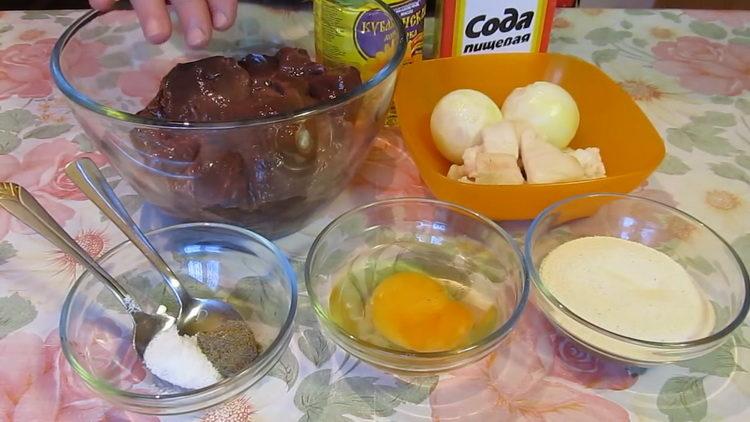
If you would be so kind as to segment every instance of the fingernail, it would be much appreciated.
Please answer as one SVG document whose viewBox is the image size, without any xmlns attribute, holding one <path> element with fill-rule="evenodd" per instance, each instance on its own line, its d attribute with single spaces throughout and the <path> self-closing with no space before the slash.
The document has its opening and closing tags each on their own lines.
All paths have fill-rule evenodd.
<svg viewBox="0 0 750 422">
<path fill-rule="evenodd" d="M 200 27 L 195 27 L 190 29 L 189 30 L 186 38 L 189 45 L 194 46 L 201 46 L 206 40 L 206 34 Z"/>
<path fill-rule="evenodd" d="M 144 31 L 147 38 L 153 38 L 158 37 L 161 33 L 161 26 L 158 21 L 154 20 L 149 20 L 144 27 Z"/>
<path fill-rule="evenodd" d="M 218 12 L 213 15 L 213 23 L 214 27 L 218 29 L 223 28 L 229 23 L 227 15 L 223 12 Z"/>
</svg>

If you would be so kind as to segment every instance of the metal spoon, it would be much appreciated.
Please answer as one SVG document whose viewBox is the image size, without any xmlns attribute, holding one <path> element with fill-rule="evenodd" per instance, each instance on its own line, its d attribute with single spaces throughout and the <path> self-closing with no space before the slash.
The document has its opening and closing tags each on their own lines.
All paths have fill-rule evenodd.
<svg viewBox="0 0 750 422">
<path fill-rule="evenodd" d="M 66 173 L 79 188 L 128 238 L 146 257 L 161 275 L 166 283 L 176 296 L 180 309 L 177 319 L 178 329 L 182 335 L 191 335 L 212 330 L 228 320 L 243 320 L 242 316 L 229 304 L 221 300 L 198 298 L 192 297 L 184 288 L 176 275 L 161 257 L 129 215 L 127 211 L 93 161 L 87 158 L 83 158 L 66 165 Z"/>
<path fill-rule="evenodd" d="M 142 358 L 146 347 L 156 334 L 169 328 L 175 324 L 175 318 L 165 314 L 149 314 L 142 311 L 140 307 L 121 285 L 108 273 L 82 248 L 65 231 L 35 199 L 26 189 L 19 185 L 9 182 L 0 182 L 0 206 L 41 235 L 65 253 L 70 255 L 108 287 L 134 320 L 133 344 L 138 354 Z"/>
</svg>

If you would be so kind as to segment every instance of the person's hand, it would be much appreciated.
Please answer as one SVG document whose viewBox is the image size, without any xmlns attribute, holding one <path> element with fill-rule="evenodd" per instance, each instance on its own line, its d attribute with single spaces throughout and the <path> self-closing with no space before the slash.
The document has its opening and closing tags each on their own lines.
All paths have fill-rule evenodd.
<svg viewBox="0 0 750 422">
<path fill-rule="evenodd" d="M 202 47 L 210 40 L 213 29 L 220 30 L 228 29 L 233 23 L 236 17 L 237 6 L 238 0 L 172 0 L 171 3 L 176 10 L 184 32 L 187 44 L 192 47 Z M 132 5 L 138 17 L 145 37 L 152 43 L 160 43 L 169 39 L 172 30 L 165 0 L 131 0 Z M 106 11 L 111 9 L 116 0 L 89 0 L 91 7 L 100 11 Z"/>
</svg>

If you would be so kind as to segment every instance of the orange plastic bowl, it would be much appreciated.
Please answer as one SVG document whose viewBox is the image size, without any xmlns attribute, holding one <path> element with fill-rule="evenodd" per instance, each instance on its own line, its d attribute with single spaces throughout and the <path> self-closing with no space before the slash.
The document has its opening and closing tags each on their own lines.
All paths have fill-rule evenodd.
<svg viewBox="0 0 750 422">
<path fill-rule="evenodd" d="M 508 54 L 473 55 L 426 61 L 408 65 L 402 69 L 395 93 L 395 102 L 404 139 L 424 181 L 437 198 L 463 205 L 496 220 L 516 220 L 531 219 L 552 203 L 574 195 L 597 192 L 627 193 L 641 184 L 660 164 L 665 154 L 663 141 L 648 119 L 627 93 L 598 68 L 591 64 L 571 56 L 548 53 L 506 53 Z M 441 97 L 454 90 L 464 88 L 475 89 L 489 96 L 500 106 L 512 90 L 540 80 L 554 82 L 565 88 L 577 102 L 581 118 L 579 128 L 571 148 L 599 147 L 607 173 L 607 178 L 562 183 L 511 185 L 481 185 L 462 183 L 446 177 L 450 162 L 443 157 L 434 146 L 429 123 L 432 110 Z M 593 213 L 593 209 L 580 209 L 582 215 Z"/>
</svg>

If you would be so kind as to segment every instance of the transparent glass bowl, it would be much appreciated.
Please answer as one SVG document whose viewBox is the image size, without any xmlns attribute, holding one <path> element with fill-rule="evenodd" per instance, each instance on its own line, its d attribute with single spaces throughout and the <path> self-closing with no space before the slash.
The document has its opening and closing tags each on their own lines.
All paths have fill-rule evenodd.
<svg viewBox="0 0 750 422">
<path fill-rule="evenodd" d="M 308 255 L 305 268 L 307 293 L 324 330 L 333 341 L 349 353 L 366 362 L 392 373 L 411 375 L 426 375 L 451 370 L 481 359 L 509 334 L 519 317 L 527 301 L 529 286 L 520 251 L 511 237 L 495 223 L 472 211 L 456 205 L 430 199 L 400 198 L 377 202 L 354 209 L 340 216 L 324 229 L 316 239 Z M 497 307 L 498 317 L 493 327 L 486 336 L 460 348 L 442 352 L 414 352 L 364 340 L 337 323 L 331 314 L 330 304 L 331 292 L 350 268 L 363 264 L 366 272 L 376 273 L 397 268 L 399 262 L 407 262 L 432 276 L 460 283 Z M 382 280 L 372 275 L 373 280 L 368 281 L 368 288 L 373 289 Z M 361 299 L 365 301 L 370 294 L 363 292 Z"/>
<path fill-rule="evenodd" d="M 534 302 L 556 326 L 572 338 L 600 354 L 628 364 L 650 366 L 691 359 L 705 354 L 720 346 L 747 316 L 750 305 L 750 282 L 747 271 L 731 246 L 715 232 L 695 218 L 677 209 L 649 199 L 626 195 L 601 193 L 577 196 L 552 204 L 534 220 L 526 235 L 525 246 L 525 262 L 535 288 Z M 565 242 L 587 236 L 611 236 L 637 242 L 665 253 L 684 267 L 702 292 L 715 308 L 716 320 L 713 330 L 703 338 L 686 339 L 682 342 L 654 342 L 623 336 L 603 328 L 579 316 L 564 305 L 549 291 L 539 273 L 541 263 L 548 253 Z"/>
<path fill-rule="evenodd" d="M 276 238 L 300 229 L 326 204 L 343 190 L 364 158 L 387 113 L 405 46 L 403 25 L 394 12 L 379 0 L 359 0 L 337 4 L 343 13 L 350 17 L 362 10 L 373 10 L 391 31 L 392 47 L 382 52 L 363 69 L 363 85 L 334 100 L 290 113 L 267 118 L 221 123 L 165 122 L 135 115 L 157 94 L 160 79 L 177 63 L 219 55 L 241 58 L 252 52 L 272 54 L 282 46 L 306 49 L 315 60 L 316 27 L 311 2 L 259 4 L 240 2 L 236 24 L 225 32 L 214 31 L 212 41 L 202 50 L 192 50 L 185 45 L 179 23 L 173 12 L 173 35 L 166 43 L 156 46 L 145 41 L 135 15 L 127 2 L 118 2 L 119 9 L 107 13 L 89 12 L 73 23 L 55 44 L 51 60 L 52 76 L 57 86 L 67 98 L 76 118 L 94 144 L 141 196 L 180 221 L 208 221 L 235 224 L 251 229 L 269 238 Z M 330 23 L 333 31 L 353 31 L 344 22 Z M 344 65 L 348 63 L 328 59 L 326 65 Z"/>
<path fill-rule="evenodd" d="M 290 341 L 297 302 L 297 287 L 295 274 L 284 254 L 269 241 L 252 232 L 241 228 L 216 223 L 194 223 L 167 227 L 146 234 L 149 239 L 194 296 L 220 298 L 229 302 L 247 319 L 264 350 L 252 365 L 234 376 L 202 389 L 186 390 L 168 384 L 151 375 L 137 356 L 132 344 L 133 321 L 110 291 L 88 271 L 76 280 L 67 296 L 61 313 L 60 332 L 63 352 L 73 369 L 96 394 L 116 405 L 135 412 L 164 415 L 191 412 L 221 403 L 245 391 L 264 376 L 277 362 Z M 163 303 L 171 315 L 176 315 L 176 302 L 159 275 L 131 243 L 125 242 L 112 249 L 99 260 L 104 269 L 117 278 L 146 312 L 153 312 Z"/>
</svg>

